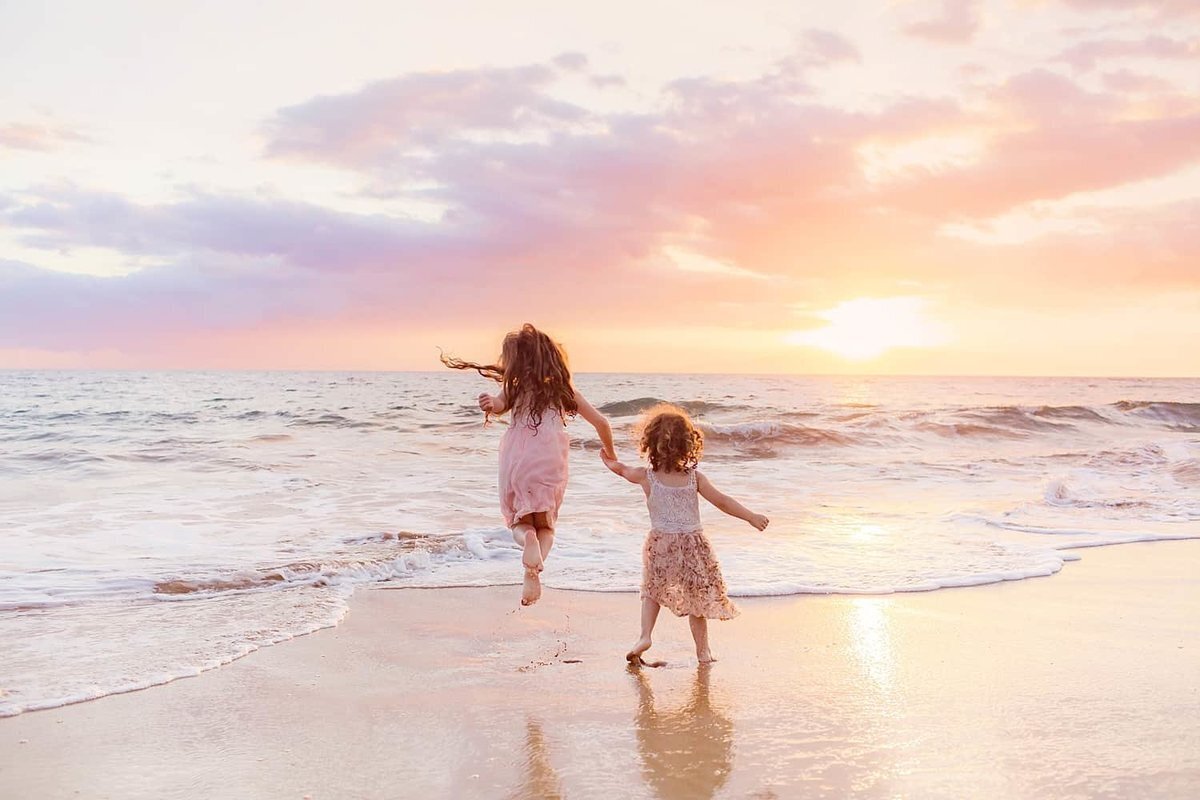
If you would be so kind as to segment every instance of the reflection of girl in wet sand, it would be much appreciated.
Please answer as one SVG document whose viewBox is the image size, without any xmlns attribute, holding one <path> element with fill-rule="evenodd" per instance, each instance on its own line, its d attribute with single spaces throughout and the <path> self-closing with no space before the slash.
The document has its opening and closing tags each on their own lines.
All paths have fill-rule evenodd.
<svg viewBox="0 0 1200 800">
<path fill-rule="evenodd" d="M 519 788 L 510 795 L 511 800 L 560 800 L 564 797 L 559 776 L 550 762 L 546 741 L 539 722 L 529 718 L 527 722 L 524 761 L 521 770 L 523 779 Z"/>
<path fill-rule="evenodd" d="M 711 798 L 725 783 L 731 770 L 733 730 L 733 722 L 710 703 L 710 665 L 700 664 L 690 695 L 681 707 L 668 710 L 656 710 L 652 687 L 645 673 L 634 664 L 628 669 L 636 677 L 639 700 L 635 721 L 640 755 L 646 780 L 664 800 L 679 798 Z"/>
</svg>

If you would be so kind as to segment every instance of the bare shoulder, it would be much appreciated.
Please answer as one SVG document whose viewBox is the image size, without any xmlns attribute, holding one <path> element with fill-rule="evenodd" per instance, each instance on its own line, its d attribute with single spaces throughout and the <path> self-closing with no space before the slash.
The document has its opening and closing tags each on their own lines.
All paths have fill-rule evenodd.
<svg viewBox="0 0 1200 800">
<path fill-rule="evenodd" d="M 646 467 L 634 467 L 629 469 L 627 479 L 641 488 L 648 498 L 651 491 L 649 472 Z"/>
<path fill-rule="evenodd" d="M 695 473 L 697 489 L 700 495 L 711 502 L 721 494 L 705 475 L 697 469 Z"/>
</svg>

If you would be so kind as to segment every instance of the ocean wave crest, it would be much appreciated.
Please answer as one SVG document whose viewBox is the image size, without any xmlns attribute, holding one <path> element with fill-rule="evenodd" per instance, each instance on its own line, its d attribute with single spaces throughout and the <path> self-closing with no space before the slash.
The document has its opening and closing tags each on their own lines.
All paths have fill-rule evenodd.
<svg viewBox="0 0 1200 800">
<path fill-rule="evenodd" d="M 676 405 L 686 410 L 689 414 L 698 415 L 720 411 L 737 410 L 745 406 L 726 404 L 697 400 L 669 401 L 654 397 L 640 397 L 627 400 L 613 401 L 602 405 L 597 409 L 607 416 L 616 417 L 635 416 L 657 405 L 664 404 Z"/>
<path fill-rule="evenodd" d="M 1117 401 L 1112 407 L 1126 414 L 1163 423 L 1173 429 L 1190 432 L 1200 432 L 1200 403 L 1186 402 L 1140 401 Z"/>
<path fill-rule="evenodd" d="M 708 441 L 738 444 L 785 444 L 805 446 L 834 445 L 839 446 L 847 446 L 862 443 L 863 439 L 831 430 L 800 425 L 765 421 L 723 425 L 715 424 L 703 424 L 699 426 Z"/>
</svg>

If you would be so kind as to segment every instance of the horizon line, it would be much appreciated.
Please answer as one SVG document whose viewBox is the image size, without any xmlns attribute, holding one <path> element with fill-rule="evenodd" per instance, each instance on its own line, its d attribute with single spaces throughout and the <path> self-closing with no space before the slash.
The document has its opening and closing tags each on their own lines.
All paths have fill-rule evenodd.
<svg viewBox="0 0 1200 800">
<path fill-rule="evenodd" d="M 572 372 L 574 376 L 587 375 L 681 376 L 725 377 L 786 378 L 928 378 L 1045 379 L 1100 380 L 1189 380 L 1200 379 L 1200 375 L 1078 375 L 975 373 L 962 374 L 946 373 L 874 373 L 736 372 L 652 371 L 628 371 L 595 370 Z M 277 373 L 322 374 L 404 374 L 419 375 L 448 374 L 445 370 L 365 369 L 312 368 L 307 369 L 224 367 L 220 368 L 190 367 L 159 367 L 147 368 L 125 367 L 0 367 L 0 373 L 71 372 L 148 373 Z"/>
</svg>

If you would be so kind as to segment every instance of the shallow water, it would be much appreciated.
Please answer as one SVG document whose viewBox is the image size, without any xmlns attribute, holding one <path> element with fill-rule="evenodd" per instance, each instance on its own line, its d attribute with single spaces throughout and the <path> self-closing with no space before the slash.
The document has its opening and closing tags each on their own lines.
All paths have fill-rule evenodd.
<svg viewBox="0 0 1200 800">
<path fill-rule="evenodd" d="M 519 553 L 501 523 L 495 496 L 497 448 L 504 424 L 485 426 L 472 398 L 487 384 L 462 374 L 1 372 L 0 377 L 0 508 L 7 523 L 0 547 L 0 716 L 148 685 L 227 662 L 258 647 L 336 623 L 354 586 L 387 580 L 428 587 L 512 583 L 519 577 Z M 683 403 L 707 432 L 703 470 L 717 486 L 773 519 L 765 534 L 706 507 L 705 521 L 734 595 L 916 591 L 1051 574 L 1072 558 L 1071 549 L 1126 541 L 1200 537 L 1200 380 L 790 377 L 583 375 L 579 388 L 613 420 L 624 459 L 635 460 L 629 434 L 638 411 L 659 399 Z M 546 577 L 548 586 L 606 591 L 636 589 L 646 516 L 640 492 L 603 470 L 592 429 L 580 420 L 572 422 L 572 479 Z"/>
</svg>

